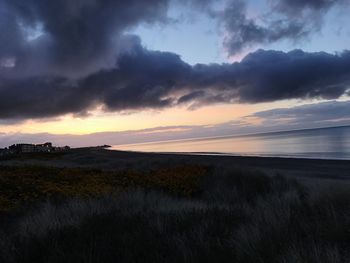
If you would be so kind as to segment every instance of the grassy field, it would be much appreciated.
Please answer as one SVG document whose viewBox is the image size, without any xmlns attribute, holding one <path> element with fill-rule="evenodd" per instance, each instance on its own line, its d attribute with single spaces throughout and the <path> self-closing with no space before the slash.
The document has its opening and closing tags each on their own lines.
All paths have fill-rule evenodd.
<svg viewBox="0 0 350 263">
<path fill-rule="evenodd" d="M 320 187 L 313 184 L 279 175 L 267 175 L 259 171 L 212 164 L 178 163 L 171 165 L 161 165 L 145 169 L 103 170 L 87 168 L 65 168 L 42 166 L 0 166 L 0 262 L 58 262 L 256 262 L 318 262 L 350 262 L 350 184 L 343 183 Z"/>
</svg>

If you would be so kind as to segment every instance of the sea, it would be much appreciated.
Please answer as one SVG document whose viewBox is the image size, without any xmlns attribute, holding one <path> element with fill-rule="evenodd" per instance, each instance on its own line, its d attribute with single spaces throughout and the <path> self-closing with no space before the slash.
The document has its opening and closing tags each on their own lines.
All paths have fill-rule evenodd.
<svg viewBox="0 0 350 263">
<path fill-rule="evenodd" d="M 269 133 L 234 136 L 229 136 L 205 138 L 200 138 L 146 143 L 122 145 L 113 146 L 111 150 L 118 150 L 142 152 L 171 153 L 191 154 L 212 155 L 254 156 L 269 157 L 301 158 L 322 159 L 335 159 L 350 160 L 350 126 L 343 126 L 341 127 L 322 128 L 312 129 L 274 132 Z"/>
</svg>

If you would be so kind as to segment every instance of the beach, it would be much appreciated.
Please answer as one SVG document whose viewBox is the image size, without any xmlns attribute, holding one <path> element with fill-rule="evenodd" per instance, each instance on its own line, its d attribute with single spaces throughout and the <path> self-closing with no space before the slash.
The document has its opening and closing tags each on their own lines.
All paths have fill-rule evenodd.
<svg viewBox="0 0 350 263">
<path fill-rule="evenodd" d="M 110 150 L 97 147 L 81 148 L 73 149 L 63 154 L 48 154 L 43 156 L 34 154 L 28 154 L 5 160 L 0 161 L 0 165 L 39 165 L 59 167 L 73 167 L 94 168 L 110 170 L 137 169 L 148 169 L 161 166 L 184 164 L 197 164 L 239 168 L 243 170 L 258 170 L 271 175 L 280 174 L 286 176 L 293 176 L 305 178 L 312 178 L 338 180 L 350 180 L 350 161 L 346 160 L 336 160 L 296 158 L 258 157 L 217 155 L 203 154 L 183 154 L 179 153 L 175 154 L 147 153 Z"/>
</svg>

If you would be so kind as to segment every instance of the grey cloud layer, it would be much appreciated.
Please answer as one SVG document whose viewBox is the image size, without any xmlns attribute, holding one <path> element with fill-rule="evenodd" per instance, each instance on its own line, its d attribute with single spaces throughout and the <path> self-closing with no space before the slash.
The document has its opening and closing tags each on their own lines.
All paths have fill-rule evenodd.
<svg viewBox="0 0 350 263">
<path fill-rule="evenodd" d="M 143 23 L 169 23 L 167 10 L 170 3 L 190 3 L 194 7 L 204 12 L 209 12 L 213 0 L 149 0 L 145 1 L 135 0 L 122 1 L 110 0 L 79 0 L 75 1 L 59 0 L 54 1 L 40 0 L 0 0 L 0 120 L 7 121 L 35 118 L 54 117 L 69 113 L 81 115 L 87 114 L 89 110 L 101 105 L 105 111 L 129 111 L 169 107 L 177 105 L 187 105 L 192 108 L 215 103 L 230 103 L 234 102 L 253 103 L 298 98 L 319 98 L 330 99 L 337 98 L 348 92 L 350 77 L 350 52 L 346 51 L 337 55 L 322 53 L 307 53 L 297 50 L 288 53 L 259 50 L 246 56 L 240 63 L 226 64 L 190 65 L 181 60 L 179 55 L 168 52 L 151 51 L 143 48 L 138 37 L 124 34 L 131 28 Z M 305 28 L 294 23 L 270 24 L 269 28 L 260 26 L 246 17 L 243 1 L 235 0 L 224 12 L 228 32 L 236 38 L 226 39 L 226 44 L 232 48 L 232 52 L 252 43 L 272 41 L 304 34 Z M 294 10 L 326 10 L 341 1 L 321 0 L 295 1 L 282 0 L 272 6 L 280 13 L 290 13 Z"/>
<path fill-rule="evenodd" d="M 246 48 L 252 47 L 253 45 L 275 42 L 282 39 L 299 39 L 308 35 L 310 31 L 310 29 L 306 27 L 305 23 L 296 19 L 293 20 L 284 18 L 278 18 L 261 25 L 254 19 L 248 18 L 247 16 L 246 3 L 242 0 L 233 0 L 227 8 L 223 12 L 221 20 L 225 27 L 226 35 L 224 39 L 224 44 L 229 54 L 233 55 L 240 52 Z"/>
<path fill-rule="evenodd" d="M 230 0 L 224 11 L 219 13 L 220 19 L 225 28 L 225 34 L 224 44 L 229 54 L 233 55 L 238 53 L 245 49 L 258 45 L 276 42 L 281 40 L 288 39 L 293 41 L 302 39 L 308 36 L 312 33 L 321 29 L 323 18 L 332 7 L 338 5 L 342 5 L 346 8 L 349 8 L 349 0 L 273 0 L 267 1 L 270 5 L 270 10 L 265 14 L 260 14 L 260 16 L 253 18 L 248 17 L 246 5 L 247 1 L 239 0 Z"/>
<path fill-rule="evenodd" d="M 288 108 L 283 108 L 264 111 L 256 113 L 252 116 L 258 117 L 264 120 L 266 125 L 268 123 L 277 125 L 288 120 L 288 125 L 298 124 L 302 127 L 307 124 L 310 123 L 314 124 L 328 122 L 328 124 L 342 122 L 350 124 L 350 101 L 330 101 L 316 104 L 309 104 L 296 107 Z"/>
<path fill-rule="evenodd" d="M 287 53 L 275 51 L 268 51 L 260 50 L 250 54 L 239 63 L 227 64 L 216 64 L 191 66 L 182 61 L 178 55 L 166 52 L 152 51 L 143 48 L 136 40 L 133 49 L 119 57 L 117 65 L 113 68 L 99 71 L 84 78 L 76 80 L 60 77 L 36 77 L 20 79 L 2 80 L 0 84 L 0 118 L 24 118 L 56 116 L 67 113 L 82 114 L 97 105 L 103 105 L 106 111 L 120 111 L 153 108 L 161 108 L 184 104 L 194 107 L 214 103 L 223 102 L 227 103 L 234 102 L 250 103 L 265 102 L 286 99 L 296 99 L 313 98 L 334 99 L 346 94 L 350 87 L 350 50 L 337 55 L 325 53 L 307 53 L 300 50 L 295 50 Z"/>
<path fill-rule="evenodd" d="M 128 48 L 128 43 L 123 36 L 125 32 L 141 24 L 148 24 L 161 23 L 165 24 L 172 23 L 172 19 L 168 15 L 169 4 L 177 4 L 188 5 L 199 10 L 203 10 L 211 5 L 213 0 L 83 0 L 57 0 L 53 1 L 41 0 L 0 0 L 0 34 L 1 38 L 0 49 L 0 59 L 16 57 L 16 69 L 15 74 L 40 75 L 49 73 L 75 76 L 80 75 L 113 65 L 116 55 Z"/>
<path fill-rule="evenodd" d="M 123 36 L 126 31 L 141 24 L 166 23 L 170 21 L 167 12 L 170 4 L 191 4 L 191 8 L 203 12 L 208 12 L 224 25 L 226 33 L 224 44 L 230 53 L 234 54 L 247 47 L 286 39 L 297 39 L 308 35 L 331 7 L 341 4 L 348 7 L 349 0 L 266 0 L 270 7 L 268 18 L 264 18 L 262 24 L 247 16 L 246 1 L 240 0 L 229 0 L 227 5 L 222 12 L 216 12 L 213 4 L 219 2 L 212 0 L 85 0 L 72 1 L 62 0 L 51 1 L 41 0 L 0 0 L 0 63 L 6 64 L 6 60 L 15 59 L 16 69 L 8 70 L 0 68 L 0 73 L 12 76 L 23 75 L 32 75 L 59 74 L 73 76 L 82 75 L 113 65 L 115 56 L 127 49 L 128 43 Z"/>
<path fill-rule="evenodd" d="M 279 9 L 280 11 L 289 13 L 294 14 L 301 11 L 301 13 L 304 9 L 308 9 L 316 11 L 324 10 L 328 9 L 333 6 L 339 4 L 343 4 L 347 2 L 349 0 L 272 0 L 273 5 Z"/>
<path fill-rule="evenodd" d="M 141 23 L 154 23 L 160 21 L 166 22 L 166 12 L 168 5 L 168 1 L 158 0 L 141 1 L 137 0 L 120 1 L 110 0 L 80 0 L 76 1 L 58 0 L 53 1 L 39 0 L 0 0 L 1 19 L 0 26 L 2 41 L 0 51 L 0 56 L 16 57 L 17 67 L 22 72 L 31 73 L 61 72 L 78 71 L 76 67 L 88 70 L 96 69 L 115 56 L 120 40 L 121 34 L 126 30 Z M 38 34 L 37 38 L 29 40 L 30 34 Z M 32 69 L 33 65 L 37 67 Z"/>
</svg>

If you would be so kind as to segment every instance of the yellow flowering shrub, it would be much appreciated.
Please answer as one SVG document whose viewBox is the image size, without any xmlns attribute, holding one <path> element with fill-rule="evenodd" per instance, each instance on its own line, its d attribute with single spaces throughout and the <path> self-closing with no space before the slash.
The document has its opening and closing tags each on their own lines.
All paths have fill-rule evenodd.
<svg viewBox="0 0 350 263">
<path fill-rule="evenodd" d="M 205 167 L 196 165 L 185 165 L 166 168 L 161 168 L 146 172 L 137 172 L 132 170 L 122 171 L 105 171 L 93 169 L 71 168 L 61 168 L 33 166 L 0 166 L 0 211 L 10 209 L 26 202 L 31 202 L 44 199 L 52 196 L 59 197 L 88 197 L 101 195 L 107 193 L 117 192 L 134 187 L 139 187 L 160 189 L 171 193 L 189 196 L 195 193 L 198 189 L 198 183 L 203 176 L 207 174 L 207 170 Z"/>
</svg>

